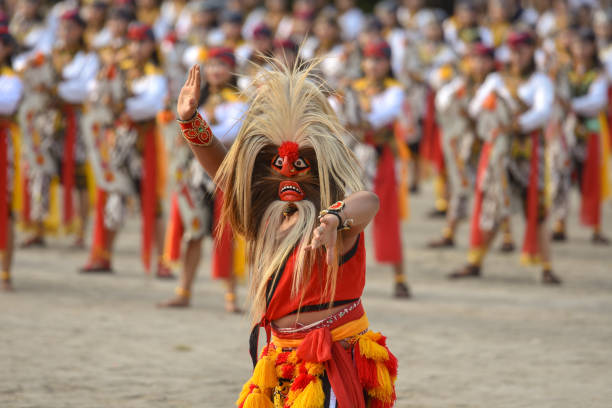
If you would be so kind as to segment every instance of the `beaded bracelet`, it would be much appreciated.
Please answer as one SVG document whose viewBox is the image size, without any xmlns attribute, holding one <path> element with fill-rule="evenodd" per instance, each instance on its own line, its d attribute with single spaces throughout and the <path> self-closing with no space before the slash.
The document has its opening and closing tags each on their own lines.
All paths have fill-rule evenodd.
<svg viewBox="0 0 612 408">
<path fill-rule="evenodd" d="M 197 110 L 192 118 L 188 120 L 184 120 L 176 119 L 180 126 L 183 136 L 189 144 L 205 147 L 210 145 L 213 140 L 212 132 L 209 126 L 199 113 Z"/>
</svg>

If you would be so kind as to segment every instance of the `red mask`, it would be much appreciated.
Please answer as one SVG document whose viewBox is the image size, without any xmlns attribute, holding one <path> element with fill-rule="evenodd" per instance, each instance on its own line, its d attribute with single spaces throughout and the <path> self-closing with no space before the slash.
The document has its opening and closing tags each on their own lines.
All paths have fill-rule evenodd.
<svg viewBox="0 0 612 408">
<path fill-rule="evenodd" d="M 273 159 L 271 165 L 272 169 L 279 173 L 286 178 L 293 178 L 297 176 L 307 174 L 310 170 L 310 163 L 304 158 L 299 155 L 298 144 L 293 142 L 285 142 L 278 148 L 278 153 Z M 278 192 L 280 200 L 293 202 L 303 200 L 305 195 L 299 183 L 291 180 L 286 180 L 280 182 Z"/>
</svg>

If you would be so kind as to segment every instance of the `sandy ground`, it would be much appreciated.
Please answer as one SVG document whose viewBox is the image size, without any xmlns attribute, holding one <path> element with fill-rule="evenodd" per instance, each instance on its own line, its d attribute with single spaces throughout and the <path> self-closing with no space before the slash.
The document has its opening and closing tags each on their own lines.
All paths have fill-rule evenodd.
<svg viewBox="0 0 612 408">
<path fill-rule="evenodd" d="M 543 287 L 538 283 L 539 269 L 519 267 L 518 255 L 491 254 L 486 261 L 485 280 L 449 283 L 443 275 L 464 262 L 467 244 L 467 225 L 461 229 L 458 249 L 439 252 L 424 249 L 424 242 L 438 233 L 443 223 L 423 218 L 433 199 L 428 189 L 412 200 L 412 219 L 403 227 L 407 268 L 415 296 L 410 302 L 390 299 L 391 271 L 370 261 L 364 300 L 373 328 L 386 334 L 400 364 L 397 407 L 556 407 L 612 407 L 612 247 L 594 247 L 589 243 L 590 232 L 578 226 L 576 216 L 571 220 L 571 242 L 554 246 L 556 271 L 566 280 L 562 288 Z M 245 317 L 224 314 L 222 284 L 209 279 L 208 258 L 204 261 L 190 310 L 158 310 L 153 305 L 171 295 L 175 284 L 145 277 L 138 258 L 138 221 L 130 221 L 120 237 L 115 276 L 81 276 L 75 270 L 86 260 L 86 253 L 67 251 L 68 239 L 55 240 L 47 249 L 18 252 L 15 265 L 16 293 L 0 295 L 0 408 L 34 407 L 125 408 L 139 407 L 231 407 L 251 369 L 247 348 L 249 326 Z M 612 236 L 612 205 L 605 208 L 606 232 Z M 521 218 L 515 218 L 517 238 L 522 230 Z"/>
</svg>

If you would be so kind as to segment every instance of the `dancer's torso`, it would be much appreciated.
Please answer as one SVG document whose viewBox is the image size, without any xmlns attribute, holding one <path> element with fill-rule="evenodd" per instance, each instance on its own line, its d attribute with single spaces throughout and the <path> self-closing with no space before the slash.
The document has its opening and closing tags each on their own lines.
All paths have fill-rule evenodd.
<svg viewBox="0 0 612 408">
<path fill-rule="evenodd" d="M 362 233 L 351 248 L 342 256 L 338 272 L 336 289 L 334 294 L 324 294 L 327 265 L 324 259 L 320 259 L 312 268 L 311 277 L 297 297 L 291 297 L 291 291 L 294 269 L 297 258 L 297 250 L 288 258 L 276 281 L 271 281 L 268 293 L 269 302 L 265 317 L 276 327 L 293 327 L 310 324 L 321 320 L 340 311 L 348 304 L 360 298 L 365 284 L 365 247 Z M 331 301 L 333 301 L 331 309 L 329 306 Z"/>
</svg>

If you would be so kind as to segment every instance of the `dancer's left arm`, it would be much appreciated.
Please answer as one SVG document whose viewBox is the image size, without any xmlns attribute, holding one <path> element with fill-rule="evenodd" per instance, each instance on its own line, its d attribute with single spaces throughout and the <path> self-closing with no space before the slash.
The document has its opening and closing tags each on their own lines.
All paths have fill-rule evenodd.
<svg viewBox="0 0 612 408">
<path fill-rule="evenodd" d="M 345 206 L 340 213 L 342 220 L 352 220 L 352 225 L 349 231 L 342 231 L 341 242 L 342 248 L 344 252 L 352 248 L 359 235 L 371 221 L 379 210 L 379 199 L 377 195 L 371 192 L 365 191 L 361 191 L 352 194 L 344 199 Z M 326 248 L 327 261 L 329 265 L 334 262 L 338 231 L 340 220 L 334 214 L 328 214 L 320 219 L 320 224 L 314 231 L 312 240 L 307 249 L 316 249 L 322 247 Z"/>
</svg>

